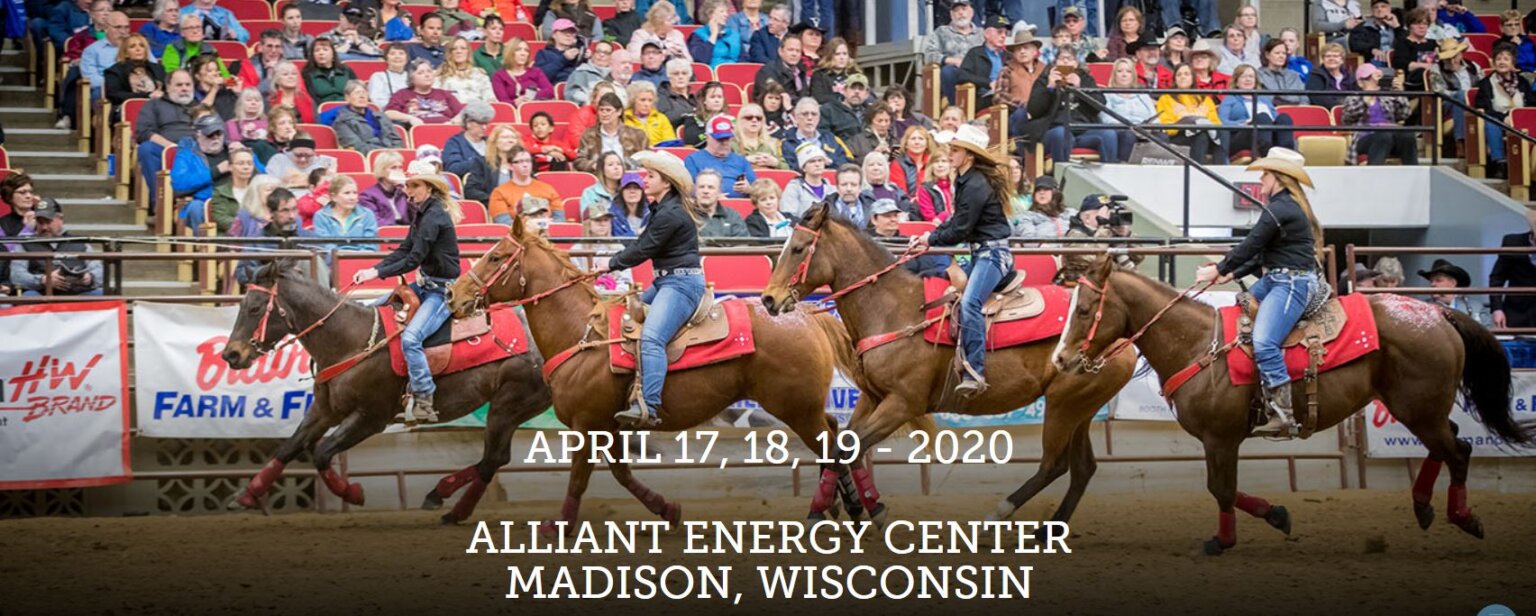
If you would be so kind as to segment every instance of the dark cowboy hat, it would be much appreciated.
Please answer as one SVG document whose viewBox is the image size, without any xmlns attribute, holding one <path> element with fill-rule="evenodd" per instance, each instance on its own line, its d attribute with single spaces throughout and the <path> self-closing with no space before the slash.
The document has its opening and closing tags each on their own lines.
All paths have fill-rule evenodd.
<svg viewBox="0 0 1536 616">
<path fill-rule="evenodd" d="M 1434 275 L 1441 274 L 1452 277 L 1456 282 L 1457 288 L 1465 288 L 1471 286 L 1470 274 L 1464 269 L 1444 259 L 1436 259 L 1433 263 L 1431 268 L 1427 270 L 1420 270 L 1417 274 L 1426 279 L 1431 279 Z"/>
</svg>

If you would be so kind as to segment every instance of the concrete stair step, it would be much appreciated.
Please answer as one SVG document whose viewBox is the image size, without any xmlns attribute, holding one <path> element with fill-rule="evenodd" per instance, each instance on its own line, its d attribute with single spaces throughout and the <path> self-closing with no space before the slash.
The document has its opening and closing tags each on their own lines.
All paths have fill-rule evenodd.
<svg viewBox="0 0 1536 616">
<path fill-rule="evenodd" d="M 148 235 L 148 231 L 144 226 L 128 223 L 84 223 L 76 224 L 66 223 L 66 227 L 73 235 L 92 237 L 127 237 Z"/>
<path fill-rule="evenodd" d="M 29 79 L 28 71 L 25 67 L 11 64 L 0 64 L 0 84 L 22 86 L 27 86 Z"/>
<path fill-rule="evenodd" d="M 37 106 L 2 106 L 0 110 L 0 122 L 6 126 L 8 131 L 20 128 L 53 128 L 56 119 L 54 110 Z M 0 96 L 0 100 L 8 105 L 12 103 L 9 96 Z"/>
<path fill-rule="evenodd" d="M 158 261 L 134 261 L 126 263 L 124 269 L 124 281 L 175 281 L 178 274 L 178 265 L 176 261 L 168 260 Z M 124 245 L 125 250 L 128 245 Z"/>
<path fill-rule="evenodd" d="M 73 150 L 78 149 L 78 142 L 76 134 L 71 130 L 49 128 L 23 128 L 13 129 L 7 128 L 6 133 L 7 141 L 6 146 L 8 150 L 33 150 L 50 151 Z"/>
<path fill-rule="evenodd" d="M 115 178 L 105 175 L 74 173 L 76 174 L 33 174 L 33 178 L 39 193 L 43 196 L 58 198 L 75 198 L 98 199 L 114 194 Z"/>
<path fill-rule="evenodd" d="M 129 224 L 133 222 L 135 214 L 130 201 L 111 198 L 76 198 L 57 199 L 71 224 L 96 223 L 106 223 Z"/>
<path fill-rule="evenodd" d="M 90 153 L 72 151 L 12 150 L 7 148 L 12 167 L 26 170 L 31 174 L 49 174 L 90 173 L 96 170 L 95 158 Z"/>
<path fill-rule="evenodd" d="M 45 94 L 40 86 L 35 88 L 22 85 L 0 85 L 0 99 L 8 105 L 31 107 L 42 107 L 46 99 Z"/>
</svg>

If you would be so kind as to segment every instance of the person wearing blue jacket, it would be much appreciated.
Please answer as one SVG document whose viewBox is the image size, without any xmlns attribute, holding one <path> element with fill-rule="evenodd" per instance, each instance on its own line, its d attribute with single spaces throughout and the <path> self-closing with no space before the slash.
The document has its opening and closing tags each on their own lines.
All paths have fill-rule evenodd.
<svg viewBox="0 0 1536 616">
<path fill-rule="evenodd" d="M 181 217 L 194 227 L 203 223 L 203 204 L 213 196 L 214 186 L 230 177 L 232 170 L 230 161 L 232 148 L 238 149 L 246 146 L 237 141 L 232 146 L 225 138 L 225 121 L 217 113 L 207 113 L 194 120 L 194 134 L 177 142 L 178 150 L 170 171 L 173 197 L 191 197 L 191 201 L 181 209 Z M 265 169 L 261 162 L 253 160 L 257 173 L 264 173 Z"/>
<path fill-rule="evenodd" d="M 65 41 L 80 29 L 91 25 L 91 18 L 89 14 L 89 8 L 92 0 L 66 0 L 55 5 L 48 21 L 47 29 L 49 38 L 57 49 L 62 52 Z"/>
<path fill-rule="evenodd" d="M 1222 126 L 1267 125 L 1292 126 L 1295 121 L 1287 114 L 1278 112 L 1271 96 L 1258 96 L 1256 118 L 1254 114 L 1254 95 L 1226 95 L 1218 107 L 1218 115 Z M 1271 148 L 1277 145 L 1291 149 L 1295 148 L 1295 132 L 1285 129 L 1236 130 L 1230 134 L 1229 151 L 1234 153 L 1249 149 L 1253 158 L 1265 157 Z M 1231 78 L 1232 90 L 1254 90 L 1259 88 L 1255 69 L 1249 65 L 1239 65 Z"/>
<path fill-rule="evenodd" d="M 567 19 L 562 18 L 556 20 L 553 25 L 554 30 L 553 43 L 540 50 L 535 56 L 534 66 L 542 71 L 551 83 L 558 83 L 566 81 L 577 67 L 586 61 L 586 50 L 578 42 L 577 28 L 573 22 Z"/>
<path fill-rule="evenodd" d="M 755 31 L 747 42 L 745 60 L 752 63 L 767 64 L 779 57 L 778 46 L 789 29 L 791 16 L 791 10 L 789 6 L 782 4 L 777 4 L 769 11 L 766 24 Z"/>
<path fill-rule="evenodd" d="M 735 63 L 741 58 L 742 42 L 738 31 L 727 26 L 728 6 L 721 0 L 711 0 L 711 3 L 705 5 L 705 24 L 696 30 L 689 36 L 688 47 L 694 62 L 709 64 L 713 68 L 725 63 Z"/>
<path fill-rule="evenodd" d="M 329 191 L 331 202 L 320 210 L 313 218 L 313 229 L 316 235 L 321 237 L 352 238 L 373 238 L 378 236 L 378 225 L 376 216 L 367 207 L 358 207 L 359 193 L 356 181 L 347 175 L 338 175 L 330 180 Z M 329 246 L 341 250 L 375 250 L 372 245 L 361 243 L 355 244 L 335 244 Z"/>
<path fill-rule="evenodd" d="M 1438 9 L 1436 17 L 1438 22 L 1453 27 L 1462 34 L 1473 33 L 1486 33 L 1486 28 L 1475 14 L 1464 5 L 1464 0 L 1447 0 L 1447 2 Z"/>
<path fill-rule="evenodd" d="M 230 10 L 216 5 L 217 0 L 196 0 L 193 4 L 183 7 L 180 12 L 183 17 L 194 14 L 199 15 L 203 17 L 207 40 L 234 40 L 243 43 L 249 43 L 249 34 Z"/>
</svg>

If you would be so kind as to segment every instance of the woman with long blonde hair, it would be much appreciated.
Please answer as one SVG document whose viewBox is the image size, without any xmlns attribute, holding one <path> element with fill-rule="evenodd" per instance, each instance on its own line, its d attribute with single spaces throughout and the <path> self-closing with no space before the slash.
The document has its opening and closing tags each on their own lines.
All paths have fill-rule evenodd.
<svg viewBox="0 0 1536 616">
<path fill-rule="evenodd" d="M 896 166 L 900 168 L 910 195 L 915 197 L 921 192 L 920 187 L 926 182 L 932 182 L 928 177 L 927 170 L 936 155 L 934 142 L 930 131 L 922 126 L 912 126 L 906 129 L 897 145 Z"/>
<path fill-rule="evenodd" d="M 781 143 L 770 134 L 766 127 L 766 115 L 762 107 L 755 103 L 746 103 L 738 111 L 734 138 L 731 142 L 732 150 L 747 159 L 754 169 L 789 169 L 781 157 Z"/>
<path fill-rule="evenodd" d="M 674 27 L 679 22 L 676 8 L 669 1 L 657 1 L 646 11 L 644 24 L 632 34 L 627 50 L 632 58 L 641 58 L 644 45 L 648 43 L 656 43 L 668 58 L 680 58 L 693 61 L 682 32 Z"/>
<path fill-rule="evenodd" d="M 467 104 L 475 101 L 488 103 L 497 100 L 489 76 L 474 63 L 470 42 L 460 36 L 447 41 L 444 63 L 438 68 L 437 87 L 449 91 L 459 102 Z"/>
<path fill-rule="evenodd" d="M 549 100 L 553 98 L 553 87 L 548 78 L 541 69 L 533 66 L 533 56 L 529 44 L 520 38 L 514 38 L 506 41 L 502 58 L 503 62 L 503 70 L 497 72 L 491 80 L 495 99 L 515 105 L 530 100 Z"/>
</svg>

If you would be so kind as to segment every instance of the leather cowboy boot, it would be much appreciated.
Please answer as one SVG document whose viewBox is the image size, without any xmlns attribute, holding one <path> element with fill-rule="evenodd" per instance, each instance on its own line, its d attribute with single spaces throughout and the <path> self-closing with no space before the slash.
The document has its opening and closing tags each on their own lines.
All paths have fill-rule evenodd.
<svg viewBox="0 0 1536 616">
<path fill-rule="evenodd" d="M 614 418 L 623 426 L 634 428 L 650 428 L 660 425 L 659 410 L 648 407 L 642 399 L 636 399 L 630 408 L 615 414 Z"/>
<path fill-rule="evenodd" d="M 1264 389 L 1265 404 L 1270 417 L 1268 422 L 1254 428 L 1253 435 L 1258 436 L 1294 437 L 1298 433 L 1299 425 L 1293 420 L 1291 391 L 1290 382 L 1277 387 Z"/>
<path fill-rule="evenodd" d="M 982 394 L 988 387 L 985 377 L 979 374 L 961 355 L 960 359 L 962 376 L 960 383 L 956 385 L 954 392 L 962 399 L 970 398 Z"/>
<path fill-rule="evenodd" d="M 410 426 L 420 423 L 434 423 L 440 421 L 434 407 L 434 397 L 430 394 L 409 394 L 405 403 L 405 409 L 397 418 L 403 421 L 405 425 Z"/>
</svg>

